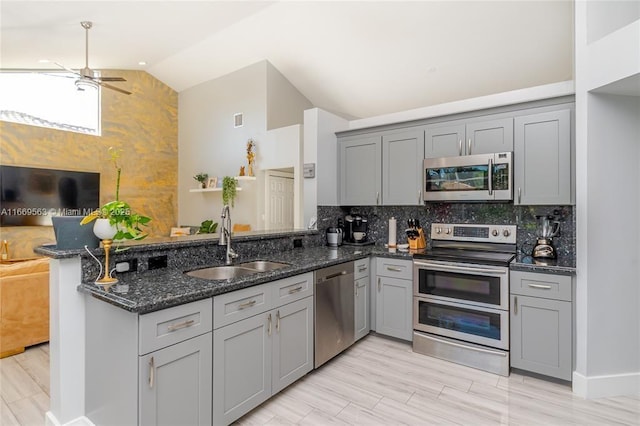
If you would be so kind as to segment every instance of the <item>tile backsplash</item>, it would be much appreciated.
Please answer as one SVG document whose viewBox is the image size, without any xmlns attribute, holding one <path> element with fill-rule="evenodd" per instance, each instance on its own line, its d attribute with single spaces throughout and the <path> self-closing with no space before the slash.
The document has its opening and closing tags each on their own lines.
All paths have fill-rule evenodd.
<svg viewBox="0 0 640 426">
<path fill-rule="evenodd" d="M 370 206 L 356 207 L 318 206 L 318 228 L 323 236 L 327 227 L 335 226 L 338 219 L 348 214 L 359 214 L 367 217 L 369 225 L 369 239 L 378 244 L 386 244 L 388 236 L 388 220 L 394 216 L 397 221 L 397 234 L 399 242 L 404 241 L 406 225 L 409 218 L 418 219 L 425 232 L 428 242 L 431 223 L 464 223 L 517 225 L 517 248 L 519 253 L 530 254 L 536 241 L 536 215 L 553 215 L 560 223 L 560 232 L 553 242 L 560 256 L 575 257 L 575 206 L 517 206 L 510 203 L 429 203 L 424 206 Z"/>
</svg>

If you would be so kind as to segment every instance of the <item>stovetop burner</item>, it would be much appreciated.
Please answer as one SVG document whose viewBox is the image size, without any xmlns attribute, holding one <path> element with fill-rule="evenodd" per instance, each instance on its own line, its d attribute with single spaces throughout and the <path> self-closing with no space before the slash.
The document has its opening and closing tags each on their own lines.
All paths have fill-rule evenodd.
<svg viewBox="0 0 640 426">
<path fill-rule="evenodd" d="M 423 252 L 413 254 L 414 258 L 452 262 L 506 266 L 515 258 L 516 248 L 516 226 L 512 225 L 453 224 L 440 224 L 434 223 L 431 227 L 431 247 Z"/>
</svg>

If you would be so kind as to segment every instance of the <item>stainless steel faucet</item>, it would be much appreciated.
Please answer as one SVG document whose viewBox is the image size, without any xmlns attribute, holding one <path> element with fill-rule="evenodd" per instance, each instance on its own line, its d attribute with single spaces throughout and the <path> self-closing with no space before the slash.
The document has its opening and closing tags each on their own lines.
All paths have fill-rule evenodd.
<svg viewBox="0 0 640 426">
<path fill-rule="evenodd" d="M 230 214 L 229 205 L 223 205 L 221 216 L 222 222 L 220 229 L 219 238 L 219 245 L 226 245 L 226 257 L 225 264 L 230 266 L 233 262 L 233 259 L 237 258 L 238 254 L 231 248 L 231 221 Z"/>
</svg>

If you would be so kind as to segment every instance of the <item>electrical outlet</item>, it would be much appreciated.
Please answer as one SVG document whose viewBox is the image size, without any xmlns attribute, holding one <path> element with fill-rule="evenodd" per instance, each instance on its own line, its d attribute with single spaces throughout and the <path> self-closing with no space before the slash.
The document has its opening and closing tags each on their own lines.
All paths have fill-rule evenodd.
<svg viewBox="0 0 640 426">
<path fill-rule="evenodd" d="M 117 262 L 116 262 L 115 266 L 116 272 L 133 272 L 137 271 L 137 259 L 133 258 L 135 259 L 130 259 Z"/>
<path fill-rule="evenodd" d="M 151 270 L 165 268 L 167 267 L 168 263 L 167 255 L 160 255 L 162 256 L 158 256 L 150 257 L 148 260 L 148 270 Z"/>
<path fill-rule="evenodd" d="M 293 243 L 294 248 L 301 248 L 303 246 L 302 243 L 302 239 L 295 239 L 294 238 Z"/>
</svg>

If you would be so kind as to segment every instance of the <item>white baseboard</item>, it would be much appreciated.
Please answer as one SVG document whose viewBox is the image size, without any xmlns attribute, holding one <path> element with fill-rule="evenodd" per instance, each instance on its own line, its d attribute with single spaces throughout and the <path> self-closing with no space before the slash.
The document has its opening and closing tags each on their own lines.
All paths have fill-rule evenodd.
<svg viewBox="0 0 640 426">
<path fill-rule="evenodd" d="M 572 385 L 573 393 L 586 399 L 590 399 L 628 395 L 640 396 L 640 373 L 633 373 L 613 375 L 596 376 L 586 377 L 574 371 Z"/>
<path fill-rule="evenodd" d="M 45 425 L 48 426 L 95 426 L 89 419 L 83 416 L 75 419 L 69 422 L 64 424 L 60 423 L 56 417 L 55 417 L 51 411 L 47 411 L 45 415 Z"/>
</svg>

